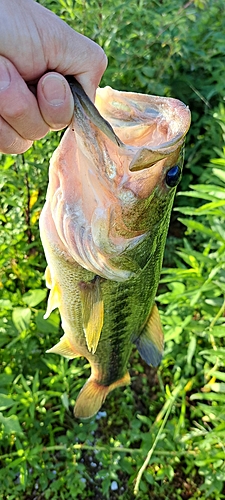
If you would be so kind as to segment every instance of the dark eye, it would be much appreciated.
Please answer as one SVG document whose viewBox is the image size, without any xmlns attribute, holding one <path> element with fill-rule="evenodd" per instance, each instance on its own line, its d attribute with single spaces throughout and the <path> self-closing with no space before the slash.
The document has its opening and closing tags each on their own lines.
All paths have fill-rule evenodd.
<svg viewBox="0 0 225 500">
<path fill-rule="evenodd" d="M 181 169 L 177 165 L 168 170 L 168 171 L 166 175 L 166 183 L 169 187 L 173 187 L 177 186 L 178 182 L 179 182 L 181 174 Z"/>
</svg>

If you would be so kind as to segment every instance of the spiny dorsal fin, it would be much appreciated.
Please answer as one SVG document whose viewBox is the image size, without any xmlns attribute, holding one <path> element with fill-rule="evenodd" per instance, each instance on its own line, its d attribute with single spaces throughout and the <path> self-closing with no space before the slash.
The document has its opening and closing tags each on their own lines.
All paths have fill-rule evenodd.
<svg viewBox="0 0 225 500">
<path fill-rule="evenodd" d="M 79 285 L 81 301 L 82 309 L 82 313 L 83 327 L 85 335 L 87 346 L 89 351 L 93 354 L 95 353 L 98 345 L 103 324 L 104 310 L 104 306 L 101 292 L 100 283 L 101 278 L 97 277 L 91 282 L 80 282 Z"/>
<path fill-rule="evenodd" d="M 164 343 L 164 337 L 158 309 L 155 303 L 151 310 L 151 312 L 143 329 L 138 337 L 133 341 L 135 344 L 141 356 L 149 365 L 158 366 L 160 363 L 162 358 Z"/>
<path fill-rule="evenodd" d="M 72 359 L 81 355 L 77 353 L 76 352 L 72 347 L 68 339 L 67 339 L 66 335 L 64 335 L 57 344 L 50 349 L 45 352 L 50 353 L 54 353 L 59 354 L 67 358 Z"/>
</svg>

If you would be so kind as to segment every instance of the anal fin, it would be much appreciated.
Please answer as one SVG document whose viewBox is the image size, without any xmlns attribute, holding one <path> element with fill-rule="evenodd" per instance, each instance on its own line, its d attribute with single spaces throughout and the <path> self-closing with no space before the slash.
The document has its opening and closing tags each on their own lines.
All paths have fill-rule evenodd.
<svg viewBox="0 0 225 500">
<path fill-rule="evenodd" d="M 133 341 L 137 348 L 141 356 L 146 362 L 147 364 L 155 367 L 159 365 L 162 359 L 164 343 L 164 337 L 158 309 L 155 303 L 151 310 L 151 312 L 140 334 L 137 338 L 133 339 Z"/>
<path fill-rule="evenodd" d="M 130 376 L 127 371 L 126 374 L 120 379 L 108 386 L 101 385 L 97 382 L 91 377 L 88 380 L 84 386 L 81 390 L 79 394 L 75 405 L 74 412 L 75 417 L 83 419 L 91 418 L 98 412 L 105 400 L 107 395 L 113 390 L 118 387 L 130 384 Z"/>
<path fill-rule="evenodd" d="M 100 337 L 101 331 L 103 326 L 104 306 L 101 292 L 100 283 L 101 278 L 97 276 L 92 282 L 80 282 L 79 285 L 81 301 L 82 309 L 82 315 L 83 327 L 85 335 L 87 346 L 89 351 L 93 354 L 95 353 L 97 348 Z"/>
<path fill-rule="evenodd" d="M 80 357 L 80 354 L 78 353 L 74 350 L 66 336 L 67 335 L 64 335 L 57 344 L 50 349 L 45 352 L 50 353 L 54 353 L 59 354 L 65 357 L 70 359 L 74 359 L 76 357 Z"/>
</svg>

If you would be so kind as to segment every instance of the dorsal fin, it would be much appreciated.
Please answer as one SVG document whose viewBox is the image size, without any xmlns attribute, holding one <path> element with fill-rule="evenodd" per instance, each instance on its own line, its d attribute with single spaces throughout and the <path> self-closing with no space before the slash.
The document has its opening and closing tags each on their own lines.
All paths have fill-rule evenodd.
<svg viewBox="0 0 225 500">
<path fill-rule="evenodd" d="M 155 367 L 159 365 L 161 361 L 163 353 L 164 341 L 164 337 L 158 309 L 155 303 L 152 308 L 149 316 L 145 324 L 143 329 L 140 334 L 137 338 L 133 340 L 141 356 L 146 362 L 146 363 Z"/>
<path fill-rule="evenodd" d="M 85 335 L 87 346 L 89 351 L 93 354 L 95 353 L 97 348 L 100 337 L 101 331 L 103 326 L 104 308 L 100 284 L 101 279 L 98 275 L 94 280 L 90 282 L 80 282 L 79 285 L 81 301 L 82 311 L 82 315 L 83 327 Z"/>
</svg>

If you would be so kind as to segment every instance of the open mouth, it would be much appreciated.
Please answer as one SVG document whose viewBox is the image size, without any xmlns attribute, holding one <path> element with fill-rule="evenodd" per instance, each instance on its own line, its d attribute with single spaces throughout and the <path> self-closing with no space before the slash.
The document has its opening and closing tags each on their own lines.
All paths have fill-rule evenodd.
<svg viewBox="0 0 225 500">
<path fill-rule="evenodd" d="M 190 126 L 190 112 L 187 106 L 177 99 L 147 95 L 129 92 L 116 91 L 110 87 L 101 88 L 97 88 L 95 106 L 90 100 L 80 85 L 74 78 L 69 76 L 67 79 L 70 85 L 74 98 L 76 110 L 77 108 L 76 104 L 83 109 L 93 124 L 99 129 L 114 143 L 120 147 L 146 148 L 150 151 L 160 151 L 165 158 L 165 149 L 167 154 L 170 153 L 179 146 L 179 142 L 182 144 L 184 138 Z"/>
<path fill-rule="evenodd" d="M 190 125 L 190 113 L 188 107 L 177 99 L 139 94 L 126 92 L 116 91 L 108 87 L 97 90 L 96 99 L 96 106 L 101 115 L 110 123 L 114 131 L 119 137 L 120 141 L 129 146 L 134 146 L 142 148 L 146 148 L 153 151 L 161 151 L 166 149 L 167 153 L 172 152 L 173 148 L 177 148 L 179 142 L 182 142 Z"/>
</svg>

